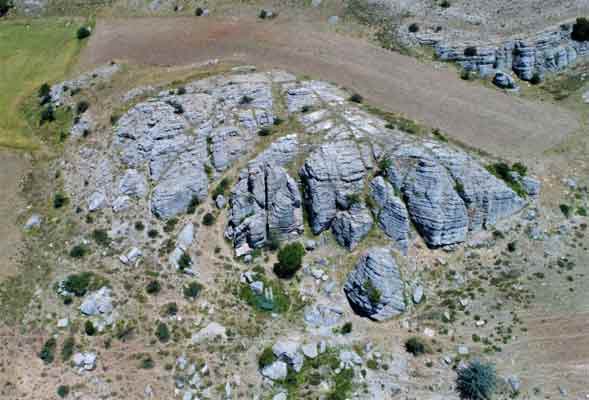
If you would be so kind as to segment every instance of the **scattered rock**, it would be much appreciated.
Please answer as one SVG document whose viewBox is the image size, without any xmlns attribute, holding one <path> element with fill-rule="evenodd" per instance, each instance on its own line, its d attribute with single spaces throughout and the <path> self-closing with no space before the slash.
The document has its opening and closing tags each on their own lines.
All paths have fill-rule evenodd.
<svg viewBox="0 0 589 400">
<path fill-rule="evenodd" d="M 104 207 L 105 207 L 106 203 L 106 197 L 103 193 L 99 192 L 95 192 L 89 197 L 88 202 L 88 210 L 91 212 L 95 211 Z"/>
<path fill-rule="evenodd" d="M 25 229 L 28 230 L 35 228 L 39 228 L 41 226 L 42 220 L 41 216 L 37 214 L 32 214 L 26 222 L 24 226 Z"/>
<path fill-rule="evenodd" d="M 226 205 L 226 201 L 224 196 L 222 195 L 218 195 L 215 200 L 215 203 L 218 209 L 224 209 Z"/>
<path fill-rule="evenodd" d="M 339 17 L 337 16 L 330 16 L 328 19 L 328 23 L 331 25 L 336 25 L 339 21 Z"/>
<path fill-rule="evenodd" d="M 276 381 L 281 381 L 285 379 L 287 375 L 287 365 L 285 362 L 278 360 L 267 366 L 262 369 L 261 374 L 265 377 L 271 380 Z"/>
<path fill-rule="evenodd" d="M 493 79 L 493 83 L 497 86 L 503 89 L 507 89 L 512 90 L 518 89 L 518 87 L 515 81 L 510 75 L 505 73 L 501 71 L 497 71 Z"/>
<path fill-rule="evenodd" d="M 73 361 L 74 365 L 82 371 L 90 371 L 95 370 L 97 357 L 96 353 L 86 352 L 82 353 L 78 352 L 73 355 Z"/>
<path fill-rule="evenodd" d="M 80 307 L 80 311 L 85 315 L 90 316 L 94 316 L 106 314 L 110 314 L 113 309 L 111 294 L 111 289 L 107 287 L 102 287 L 101 289 L 88 295 L 82 303 Z"/>
<path fill-rule="evenodd" d="M 142 253 L 140 249 L 136 247 L 132 247 L 126 254 L 119 256 L 119 259 L 123 264 L 128 265 L 134 265 L 139 259 L 142 255 Z"/>
</svg>

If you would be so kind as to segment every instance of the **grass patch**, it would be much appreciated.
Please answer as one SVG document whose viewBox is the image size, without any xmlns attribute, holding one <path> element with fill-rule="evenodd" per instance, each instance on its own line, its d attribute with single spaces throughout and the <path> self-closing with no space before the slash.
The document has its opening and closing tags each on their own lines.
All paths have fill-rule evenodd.
<svg viewBox="0 0 589 400">
<path fill-rule="evenodd" d="M 54 82 L 64 78 L 71 68 L 81 47 L 75 35 L 76 24 L 64 18 L 45 18 L 41 19 L 16 19 L 3 21 L 0 28 L 0 146 L 28 150 L 37 149 L 38 140 L 31 134 L 32 129 L 26 122 L 31 118 L 23 118 L 23 113 L 30 109 L 30 105 L 26 105 L 27 99 L 33 98 L 38 103 L 36 94 L 40 86 L 46 82 Z M 56 110 L 56 120 L 60 121 L 60 111 Z M 39 114 L 36 114 L 35 123 L 38 122 Z M 46 124 L 46 129 L 53 124 Z"/>
</svg>

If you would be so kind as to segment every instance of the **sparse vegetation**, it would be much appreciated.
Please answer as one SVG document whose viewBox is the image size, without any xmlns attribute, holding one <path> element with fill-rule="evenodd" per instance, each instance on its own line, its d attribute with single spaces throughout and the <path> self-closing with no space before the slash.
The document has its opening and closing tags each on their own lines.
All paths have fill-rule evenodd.
<svg viewBox="0 0 589 400">
<path fill-rule="evenodd" d="M 69 256 L 73 258 L 81 258 L 85 257 L 88 253 L 89 251 L 88 247 L 84 244 L 78 244 L 73 247 L 72 248 L 69 253 Z"/>
<path fill-rule="evenodd" d="M 502 180 L 514 191 L 521 197 L 528 197 L 521 183 L 514 175 L 514 173 L 519 175 L 519 171 L 527 170 L 523 164 L 519 163 L 514 164 L 514 165 L 518 164 L 515 168 L 511 167 L 507 164 L 503 162 L 498 162 L 493 164 L 487 165 L 486 168 L 489 172 L 498 178 Z"/>
<path fill-rule="evenodd" d="M 96 332 L 96 329 L 94 325 L 91 320 L 86 320 L 84 327 L 84 332 L 85 330 L 86 335 L 90 336 L 94 336 Z"/>
<path fill-rule="evenodd" d="M 105 286 L 108 286 L 108 280 L 92 272 L 85 271 L 77 274 L 69 275 L 62 283 L 63 288 L 68 292 L 73 294 L 78 297 L 84 296 L 88 291 L 97 290 Z"/>
<path fill-rule="evenodd" d="M 571 216 L 571 206 L 570 206 L 566 204 L 560 204 L 559 209 L 560 207 L 560 210 L 565 217 L 568 218 Z"/>
<path fill-rule="evenodd" d="M 231 184 L 231 180 L 229 178 L 225 177 L 224 177 L 215 188 L 213 191 L 212 195 L 213 199 L 215 199 L 220 195 L 225 195 Z"/>
<path fill-rule="evenodd" d="M 180 270 L 180 271 L 184 271 L 190 268 L 192 264 L 192 260 L 190 256 L 190 255 L 185 252 L 183 252 L 178 261 L 178 266 Z"/>
<path fill-rule="evenodd" d="M 63 362 L 68 361 L 72 356 L 74 352 L 75 346 L 75 340 L 73 336 L 69 336 L 71 337 L 66 338 L 63 343 L 61 353 L 61 357 Z"/>
<path fill-rule="evenodd" d="M 458 370 L 458 375 L 456 383 L 457 390 L 460 394 L 461 398 L 471 400 L 487 400 L 491 399 L 496 387 L 496 374 L 494 366 L 488 363 L 482 363 L 476 360 L 469 363 L 467 367 Z"/>
<path fill-rule="evenodd" d="M 201 284 L 195 281 L 193 281 L 188 284 L 188 285 L 184 287 L 183 292 L 185 298 L 190 299 L 194 299 L 198 297 L 203 288 Z"/>
<path fill-rule="evenodd" d="M 375 287 L 370 279 L 369 279 L 365 281 L 364 285 L 364 289 L 366 292 L 369 300 L 373 305 L 380 303 L 381 299 L 381 293 L 379 289 Z"/>
<path fill-rule="evenodd" d="M 38 355 L 39 358 L 46 364 L 50 364 L 54 361 L 55 357 L 55 352 L 57 344 L 56 339 L 54 338 L 49 338 L 44 344 L 41 350 Z"/>
<path fill-rule="evenodd" d="M 161 286 L 158 280 L 152 280 L 146 285 L 146 289 L 145 289 L 147 293 L 153 295 L 159 293 L 161 289 Z"/>
<path fill-rule="evenodd" d="M 274 271 L 278 277 L 285 279 L 291 279 L 301 267 L 303 257 L 305 253 L 303 245 L 298 242 L 286 244 L 278 253 L 278 263 L 275 264 Z"/>
<path fill-rule="evenodd" d="M 200 204 L 200 201 L 198 197 L 197 196 L 193 196 L 187 208 L 187 213 L 190 214 L 194 214 L 197 208 Z"/>
<path fill-rule="evenodd" d="M 111 240 L 111 239 L 105 229 L 94 229 L 92 233 L 92 237 L 97 244 L 101 246 L 106 247 L 110 246 Z"/>
<path fill-rule="evenodd" d="M 53 206 L 55 209 L 59 209 L 61 208 L 68 203 L 68 198 L 64 195 L 61 193 L 57 193 L 54 195 L 53 202 Z"/>
</svg>

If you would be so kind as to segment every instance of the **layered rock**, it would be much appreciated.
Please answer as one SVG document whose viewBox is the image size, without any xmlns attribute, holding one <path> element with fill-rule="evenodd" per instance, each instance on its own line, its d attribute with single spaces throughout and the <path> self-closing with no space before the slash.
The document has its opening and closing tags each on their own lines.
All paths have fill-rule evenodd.
<svg viewBox="0 0 589 400">
<path fill-rule="evenodd" d="M 370 194 L 375 204 L 376 208 L 375 212 L 379 226 L 387 236 L 393 240 L 399 249 L 406 253 L 409 241 L 410 223 L 409 215 L 406 207 L 402 200 L 398 195 L 393 186 L 382 177 L 380 176 L 372 180 L 370 184 Z"/>
<path fill-rule="evenodd" d="M 233 241 L 236 248 L 246 243 L 252 248 L 261 247 L 271 237 L 280 240 L 290 239 L 299 236 L 303 231 L 302 201 L 297 183 L 282 166 L 286 165 L 296 155 L 296 136 L 292 135 L 283 138 L 276 142 L 249 164 L 247 168 L 241 171 L 239 178 L 231 193 L 230 202 L 231 209 L 229 219 L 229 224 L 226 230 L 226 236 Z"/>
<path fill-rule="evenodd" d="M 332 224 L 331 228 L 338 243 L 342 246 L 352 251 L 369 232 L 373 224 L 372 216 L 369 210 L 359 204 L 353 204 L 349 210 L 342 211 L 338 211 Z"/>
<path fill-rule="evenodd" d="M 348 276 L 344 287 L 344 291 L 352 307 L 359 314 L 380 321 L 389 319 L 404 312 L 406 308 L 404 296 L 404 283 L 396 263 L 389 250 L 385 248 L 372 248 L 363 254 L 360 258 L 354 269 Z"/>
<path fill-rule="evenodd" d="M 349 209 L 351 197 L 360 193 L 363 188 L 366 169 L 362 159 L 362 155 L 354 141 L 342 141 L 340 142 L 324 144 L 309 157 L 305 162 L 299 173 L 305 188 L 305 200 L 309 209 L 311 226 L 313 233 L 317 234 L 329 228 L 336 215 L 337 209 Z"/>
</svg>

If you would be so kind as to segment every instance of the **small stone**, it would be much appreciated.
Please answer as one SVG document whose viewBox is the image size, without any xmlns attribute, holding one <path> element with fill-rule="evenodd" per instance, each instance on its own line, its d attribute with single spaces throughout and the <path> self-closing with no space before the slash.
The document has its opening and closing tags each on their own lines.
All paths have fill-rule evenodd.
<svg viewBox="0 0 589 400">
<path fill-rule="evenodd" d="M 285 392 L 281 392 L 273 396 L 272 400 L 287 400 L 287 394 Z"/>
<path fill-rule="evenodd" d="M 136 247 L 133 247 L 127 254 L 123 255 L 120 256 L 119 259 L 123 264 L 128 265 L 134 264 L 141 256 L 142 254 L 141 250 Z"/>
<path fill-rule="evenodd" d="M 339 17 L 337 16 L 331 16 L 328 18 L 328 22 L 330 25 L 334 25 L 338 23 L 339 21 Z"/>
<path fill-rule="evenodd" d="M 89 371 L 93 370 L 96 366 L 96 362 L 97 356 L 95 353 L 87 352 L 82 353 L 78 353 L 74 354 L 73 358 L 73 362 L 75 366 L 83 370 Z"/>
<path fill-rule="evenodd" d="M 414 288 L 413 290 L 412 297 L 414 303 L 417 304 L 421 303 L 421 300 L 422 302 L 424 292 L 423 287 L 421 284 L 417 284 Z"/>
<path fill-rule="evenodd" d="M 99 209 L 104 207 L 106 203 L 106 197 L 103 193 L 99 192 L 95 192 L 89 197 L 88 202 L 88 209 L 90 212 L 95 211 Z"/>
<path fill-rule="evenodd" d="M 287 364 L 284 362 L 279 360 L 263 368 L 261 372 L 263 376 L 274 381 L 277 381 L 285 379 L 287 375 Z"/>
<path fill-rule="evenodd" d="M 519 378 L 516 376 L 514 375 L 507 378 L 507 381 L 511 388 L 513 392 L 514 393 L 518 393 L 520 390 L 521 386 L 521 382 Z"/>
<path fill-rule="evenodd" d="M 435 331 L 433 329 L 429 328 L 425 328 L 423 332 L 424 336 L 430 337 L 434 337 L 435 335 Z"/>
<path fill-rule="evenodd" d="M 303 345 L 301 348 L 304 355 L 308 358 L 313 359 L 317 357 L 318 355 L 317 343 L 311 343 L 309 344 Z"/>
<path fill-rule="evenodd" d="M 217 208 L 221 209 L 225 208 L 226 204 L 226 200 L 224 196 L 222 195 L 218 195 L 215 200 L 215 201 Z"/>
<path fill-rule="evenodd" d="M 67 328 L 69 324 L 69 320 L 68 318 L 65 318 L 58 320 L 57 325 L 58 328 Z"/>
<path fill-rule="evenodd" d="M 469 350 L 467 346 L 463 345 L 459 345 L 457 350 L 458 354 L 463 355 L 467 355 L 469 354 Z"/>
<path fill-rule="evenodd" d="M 255 281 L 250 284 L 250 287 L 253 292 L 258 295 L 262 295 L 264 291 L 264 283 L 261 281 Z"/>
<path fill-rule="evenodd" d="M 35 228 L 37 228 L 41 226 L 42 219 L 41 218 L 38 214 L 32 214 L 27 221 L 24 226 L 25 229 L 28 230 Z"/>
<path fill-rule="evenodd" d="M 311 251 L 315 250 L 317 246 L 317 242 L 314 240 L 306 240 L 305 243 L 305 249 L 309 251 Z"/>
<path fill-rule="evenodd" d="M 252 251 L 251 247 L 246 243 L 244 243 L 244 244 L 235 249 L 236 258 L 237 257 L 241 257 L 245 255 L 250 254 Z"/>
</svg>

